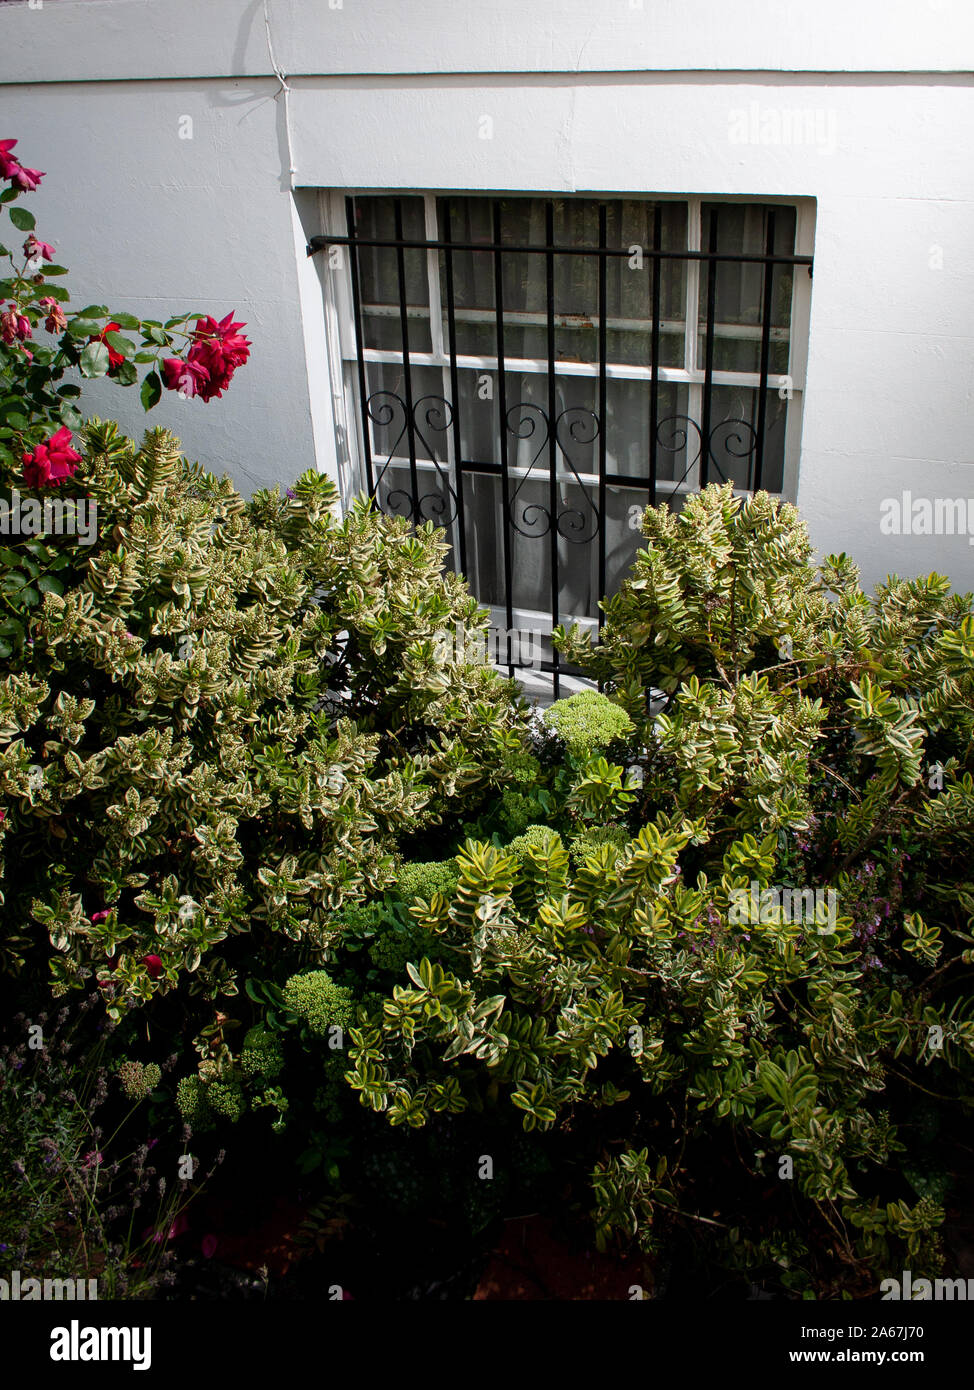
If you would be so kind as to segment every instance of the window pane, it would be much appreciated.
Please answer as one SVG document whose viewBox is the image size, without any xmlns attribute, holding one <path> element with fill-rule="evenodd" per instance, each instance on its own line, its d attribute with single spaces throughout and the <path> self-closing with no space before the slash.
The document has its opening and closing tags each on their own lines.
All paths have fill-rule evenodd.
<svg viewBox="0 0 974 1390">
<path fill-rule="evenodd" d="M 556 380 L 555 411 L 558 424 L 558 474 L 565 477 L 574 472 L 598 474 L 598 435 L 603 427 L 606 432 L 606 472 L 650 482 L 651 385 L 644 381 L 608 380 L 606 393 L 607 421 L 598 421 L 598 386 L 597 379 L 559 376 Z M 508 461 L 512 467 L 548 469 L 547 376 L 542 373 L 507 373 Z M 695 480 L 700 451 L 700 430 L 688 419 L 689 391 L 684 384 L 659 383 L 656 454 L 658 482 Z M 499 408 L 496 374 L 460 371 L 459 419 L 463 460 L 500 464 Z"/>
<path fill-rule="evenodd" d="M 400 363 L 371 363 L 367 363 L 368 405 L 374 459 L 377 468 L 390 457 L 409 458 L 405 370 Z M 440 369 L 413 365 L 410 374 L 414 447 L 417 458 L 444 460 L 448 458 L 448 434 L 451 416 L 443 397 L 443 375 Z"/>
<path fill-rule="evenodd" d="M 639 255 L 607 258 L 607 359 L 610 363 L 650 366 L 654 265 L 648 253 L 653 241 L 654 202 L 616 199 L 607 203 L 607 248 L 614 249 L 642 248 L 642 265 Z M 499 200 L 503 258 L 504 348 L 506 357 L 548 360 L 548 281 L 545 255 L 510 248 L 546 244 L 546 199 L 508 198 Z M 554 354 L 556 361 L 598 362 L 598 256 L 555 253 L 553 266 Z M 494 257 L 490 251 L 459 251 L 452 253 L 458 354 L 497 355 Z M 670 260 L 660 263 L 661 364 L 683 366 L 686 265 L 683 261 Z M 492 200 L 485 198 L 456 198 L 439 201 L 439 229 L 444 236 L 448 203 L 450 235 L 454 243 L 493 243 Z M 554 246 L 598 248 L 598 201 L 589 199 L 553 199 Z M 686 248 L 687 210 L 685 203 L 662 203 L 661 248 Z M 444 317 L 447 309 L 447 256 L 441 251 L 441 286 Z"/>
<path fill-rule="evenodd" d="M 705 264 L 701 273 L 699 308 L 698 366 L 705 364 L 708 275 L 716 273 L 714 370 L 759 372 L 764 310 L 765 267 L 757 263 L 718 262 L 715 270 Z M 702 246 L 708 247 L 711 212 L 717 212 L 717 249 L 738 254 L 765 254 L 769 213 L 775 213 L 774 252 L 789 255 L 794 253 L 796 209 L 782 206 L 703 203 L 702 210 Z M 769 373 L 782 374 L 788 371 L 789 344 L 794 266 L 780 264 L 773 269 L 770 313 L 771 331 Z"/>
<path fill-rule="evenodd" d="M 400 294 L 397 249 L 361 246 L 358 252 L 360 273 L 364 343 L 366 347 L 401 352 L 403 348 L 400 315 Z M 427 255 L 425 251 L 406 249 L 404 259 L 409 348 L 411 352 L 429 352 L 431 348 Z M 360 238 L 395 239 L 394 199 L 388 196 L 360 196 L 355 199 L 356 233 Z M 424 199 L 416 197 L 402 198 L 403 236 L 405 240 L 425 240 Z"/>
<path fill-rule="evenodd" d="M 651 387 L 646 381 L 608 381 L 607 386 L 607 472 L 649 480 L 651 447 Z M 657 407 L 656 462 L 658 481 L 682 481 L 689 476 L 693 480 L 699 452 L 699 435 L 687 421 L 689 392 L 686 385 L 660 382 Z"/>
<path fill-rule="evenodd" d="M 731 481 L 736 488 L 749 489 L 753 487 L 756 458 L 759 392 L 751 389 L 717 385 L 713 389 L 710 452 L 708 482 Z M 783 476 L 786 414 L 787 404 L 780 399 L 776 387 L 767 391 L 764 453 L 761 486 L 772 493 L 781 490 Z"/>
</svg>

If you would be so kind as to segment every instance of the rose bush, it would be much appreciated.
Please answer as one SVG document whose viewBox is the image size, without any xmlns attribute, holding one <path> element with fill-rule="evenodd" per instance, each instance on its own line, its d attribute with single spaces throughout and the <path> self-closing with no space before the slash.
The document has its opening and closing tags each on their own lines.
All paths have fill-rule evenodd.
<svg viewBox="0 0 974 1390">
<path fill-rule="evenodd" d="M 251 345 L 231 313 L 220 321 L 200 311 L 174 316 L 164 323 L 94 305 L 66 314 L 70 293 L 61 281 L 67 270 L 56 262 L 55 248 L 36 234 L 34 216 L 18 202 L 22 194 L 34 191 L 45 177 L 42 172 L 24 167 L 13 153 L 17 140 L 0 141 L 0 178 L 9 182 L 0 199 L 17 239 L 27 233 L 19 252 L 0 244 L 0 256 L 9 262 L 10 272 L 0 280 L 0 501 L 10 504 L 15 486 L 46 490 L 57 484 L 66 500 L 79 501 L 77 489 L 68 488 L 80 456 L 71 439 L 83 422 L 78 405 L 82 380 L 107 376 L 122 387 L 139 385 L 144 410 L 152 410 L 166 388 L 207 402 L 223 393 L 237 369 L 247 362 Z M 0 658 L 21 647 L 25 639 L 27 619 L 45 592 L 57 592 L 76 573 L 70 553 L 46 543 L 42 536 L 19 536 L 10 527 L 3 539 L 3 574 L 0 585 Z"/>
</svg>

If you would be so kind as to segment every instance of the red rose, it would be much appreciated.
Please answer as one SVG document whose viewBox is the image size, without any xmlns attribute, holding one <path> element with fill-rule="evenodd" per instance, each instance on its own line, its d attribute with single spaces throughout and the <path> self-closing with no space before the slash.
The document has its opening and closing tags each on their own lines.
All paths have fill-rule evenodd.
<svg viewBox="0 0 974 1390">
<path fill-rule="evenodd" d="M 209 372 L 197 362 L 178 358 L 164 359 L 162 366 L 164 383 L 167 389 L 174 390 L 189 398 L 199 395 L 209 380 Z"/>
<path fill-rule="evenodd" d="M 80 456 L 66 445 L 71 436 L 68 430 L 60 430 L 45 443 L 39 445 L 30 453 L 23 456 L 24 466 L 24 480 L 29 486 L 40 487 L 55 484 L 74 474 L 76 463 L 80 461 Z M 61 440 L 59 436 L 67 436 Z"/>
<path fill-rule="evenodd" d="M 150 978 L 154 980 L 158 978 L 162 972 L 163 968 L 163 964 L 160 957 L 154 954 L 149 954 L 142 958 L 142 963 L 145 965 Z"/>
<path fill-rule="evenodd" d="M 162 365 L 164 382 L 167 389 L 176 390 L 186 397 L 198 396 L 205 402 L 220 396 L 231 380 L 236 368 L 248 361 L 251 343 L 238 330 L 246 325 L 241 322 L 233 322 L 232 312 L 218 322 L 210 316 L 198 318 L 185 359 L 177 358 L 166 359 Z"/>
<path fill-rule="evenodd" d="M 242 322 L 234 322 L 232 312 L 218 322 L 208 315 L 197 321 L 193 343 L 187 355 L 187 362 L 205 368 L 208 379 L 198 392 L 204 401 L 221 396 L 224 389 L 228 386 L 237 367 L 244 365 L 248 359 L 251 345 L 248 339 L 236 331 L 246 325 Z"/>
<path fill-rule="evenodd" d="M 73 435 L 67 427 L 62 427 L 44 443 L 39 445 L 30 453 L 24 455 L 24 480 L 30 487 L 42 487 L 55 484 L 73 476 L 82 456 L 69 446 Z"/>
<path fill-rule="evenodd" d="M 120 325 L 115 322 L 109 322 L 99 335 L 92 335 L 89 339 L 89 343 L 101 342 L 105 344 L 108 349 L 109 357 L 109 371 L 113 370 L 125 361 L 124 355 L 120 353 L 107 342 L 107 333 L 120 331 Z"/>
</svg>

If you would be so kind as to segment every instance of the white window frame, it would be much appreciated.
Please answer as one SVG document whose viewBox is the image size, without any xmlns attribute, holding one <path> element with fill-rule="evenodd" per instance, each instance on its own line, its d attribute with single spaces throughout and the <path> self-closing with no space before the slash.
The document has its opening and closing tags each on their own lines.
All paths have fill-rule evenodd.
<svg viewBox="0 0 974 1390">
<path fill-rule="evenodd" d="M 353 490 L 365 490 L 361 412 L 357 400 L 357 350 L 348 258 L 343 254 L 339 274 L 329 273 L 327 252 L 322 275 L 333 399 L 345 450 L 341 462 L 343 478 L 354 481 Z M 790 389 L 780 496 L 793 502 L 797 496 L 811 294 L 809 268 L 796 264 L 793 278 L 787 375 L 769 375 L 768 388 Z M 796 210 L 795 256 L 813 254 L 815 209 L 814 199 L 766 196 L 694 195 L 643 195 L 647 201 L 672 201 L 688 207 L 688 251 L 701 249 L 701 210 L 704 203 L 787 206 Z M 684 367 L 659 366 L 658 381 L 687 387 L 689 417 L 701 419 L 705 369 L 697 360 L 702 261 L 688 260 L 686 266 L 686 306 Z M 405 189 L 320 190 L 319 209 L 323 235 L 346 235 L 345 198 L 373 196 L 424 199 L 426 239 L 439 239 L 436 202 L 448 192 Z M 431 352 L 410 350 L 411 366 L 441 369 L 444 398 L 450 399 L 450 358 L 444 332 L 438 251 L 427 251 L 429 312 L 411 314 L 430 323 Z M 712 384 L 758 390 L 762 381 L 758 372 L 712 371 Z M 652 368 L 607 363 L 607 380 L 652 381 Z M 682 483 L 658 478 L 657 493 L 662 496 L 699 491 L 699 463 Z M 497 372 L 497 356 L 457 354 L 457 371 Z M 547 359 L 505 357 L 506 372 L 547 374 Z M 558 361 L 555 375 L 598 378 L 598 364 Z M 394 350 L 363 348 L 364 363 L 400 364 L 401 353 Z M 467 193 L 449 192 L 454 197 L 523 197 L 537 199 L 555 195 L 474 191 Z M 721 336 L 760 337 L 760 325 L 724 325 Z M 505 323 L 545 324 L 545 314 L 505 313 Z M 494 311 L 459 311 L 456 318 L 494 322 Z M 453 436 L 447 431 L 448 463 L 452 477 L 455 467 Z M 511 463 L 510 477 L 522 478 L 528 471 Z M 597 474 L 583 473 L 579 481 L 597 486 Z M 433 462 L 417 458 L 416 468 L 434 470 Z M 408 465 L 408 457 L 393 456 L 391 466 Z M 615 490 L 638 492 L 638 487 L 610 484 Z M 586 194 L 577 196 L 592 202 L 609 195 Z M 614 198 L 638 199 L 636 194 L 613 194 Z M 398 318 L 398 305 L 388 310 Z"/>
</svg>

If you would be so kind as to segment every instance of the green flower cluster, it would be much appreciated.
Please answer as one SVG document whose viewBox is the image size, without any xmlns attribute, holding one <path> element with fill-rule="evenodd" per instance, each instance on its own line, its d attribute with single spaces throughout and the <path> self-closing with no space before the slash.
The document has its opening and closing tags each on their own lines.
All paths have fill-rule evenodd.
<svg viewBox="0 0 974 1390">
<path fill-rule="evenodd" d="M 399 889 L 405 899 L 409 902 L 417 896 L 428 902 L 437 892 L 449 897 L 457 886 L 458 876 L 455 860 L 446 860 L 406 864 L 401 871 L 399 879 Z"/>
<path fill-rule="evenodd" d="M 353 996 L 351 990 L 335 984 L 326 971 L 318 970 L 292 976 L 286 981 L 283 991 L 284 1002 L 287 1009 L 305 1022 L 313 1033 L 323 1036 L 330 1026 L 348 1027 L 353 1018 Z"/>
<path fill-rule="evenodd" d="M 217 1117 L 235 1124 L 246 1111 L 247 1103 L 241 1086 L 238 1082 L 216 1080 L 206 1083 L 198 1076 L 187 1076 L 178 1081 L 176 1097 L 177 1105 L 184 1119 L 196 1132 L 204 1132 L 212 1128 Z"/>
<path fill-rule="evenodd" d="M 430 951 L 430 935 L 418 927 L 396 927 L 390 926 L 375 937 L 369 949 L 369 956 L 375 966 L 398 976 L 403 975 L 407 962 L 419 960 Z"/>
<path fill-rule="evenodd" d="M 567 699 L 558 701 L 547 710 L 543 716 L 545 724 L 563 741 L 569 753 L 576 758 L 588 758 L 594 751 L 605 749 L 615 740 L 626 737 L 634 731 L 634 725 L 622 708 L 597 691 L 583 691 Z"/>
<path fill-rule="evenodd" d="M 519 863 L 523 863 L 527 850 L 532 849 L 549 848 L 553 845 L 556 849 L 563 849 L 563 843 L 561 837 L 558 833 L 547 826 L 536 824 L 528 827 L 525 833 L 512 840 L 506 848 L 508 854 L 513 855 Z"/>
<path fill-rule="evenodd" d="M 146 1099 L 159 1084 L 161 1079 L 160 1067 L 154 1063 L 144 1064 L 138 1061 L 125 1061 L 118 1067 L 118 1074 L 123 1090 L 129 1099 L 135 1101 Z"/>
<path fill-rule="evenodd" d="M 572 866 L 575 871 L 581 868 L 586 858 L 599 848 L 608 845 L 616 852 L 612 855 L 614 863 L 624 846 L 629 843 L 629 836 L 625 828 L 615 825 L 590 826 L 570 840 L 569 852 Z"/>
<path fill-rule="evenodd" d="M 276 1035 L 262 1025 L 255 1025 L 245 1036 L 239 1061 L 241 1069 L 246 1076 L 272 1079 L 280 1073 L 284 1063 L 283 1051 L 279 1040 Z"/>
</svg>

